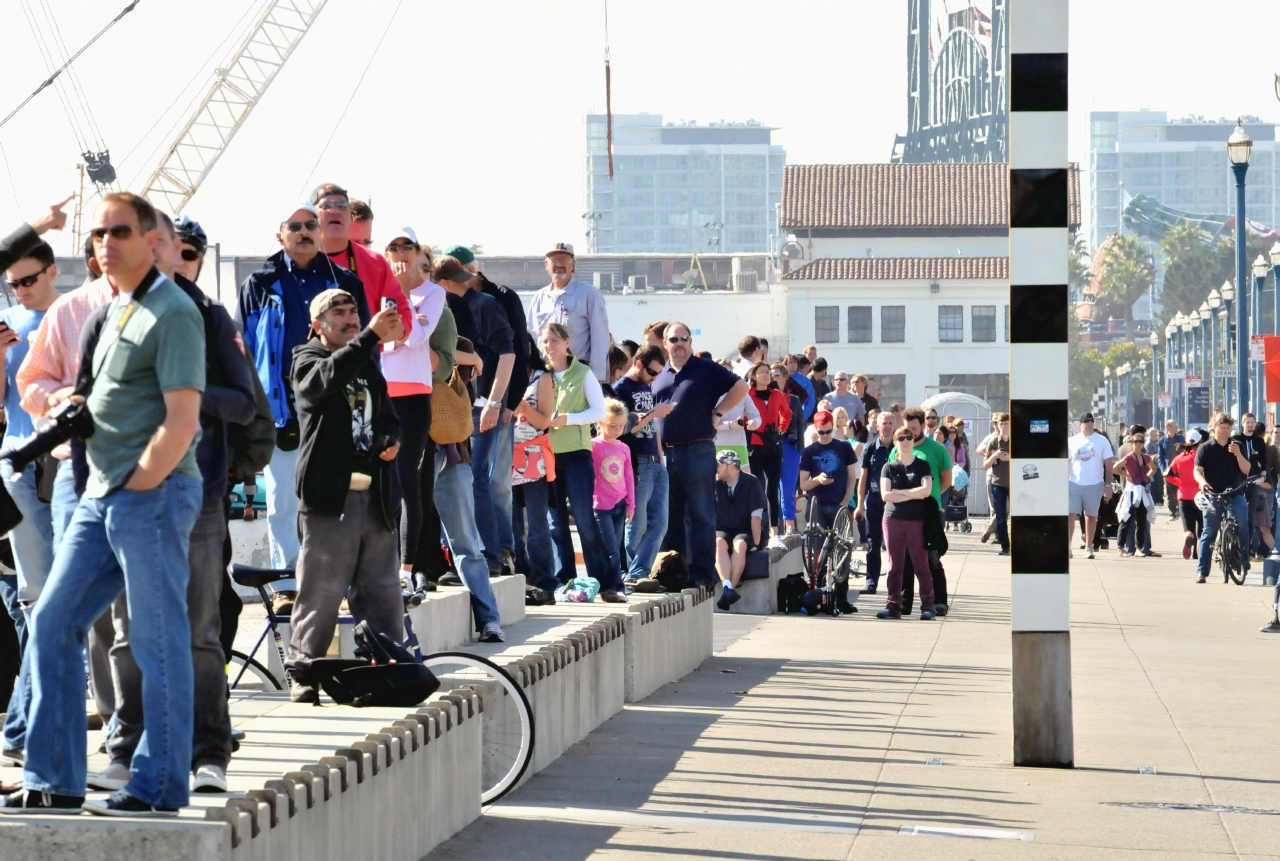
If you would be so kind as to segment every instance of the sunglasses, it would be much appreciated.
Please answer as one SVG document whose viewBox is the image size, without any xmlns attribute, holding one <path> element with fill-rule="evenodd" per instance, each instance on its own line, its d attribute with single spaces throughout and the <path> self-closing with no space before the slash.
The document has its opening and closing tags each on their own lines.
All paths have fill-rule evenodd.
<svg viewBox="0 0 1280 861">
<path fill-rule="evenodd" d="M 413 243 L 408 242 L 398 243 L 392 243 L 387 245 L 385 250 L 392 252 L 409 251 L 418 250 L 419 246 Z"/>
<path fill-rule="evenodd" d="M 928 422 L 934 422 L 938 421 L 938 416 L 934 415 L 935 416 L 926 416 L 925 419 Z"/>
<path fill-rule="evenodd" d="M 1086 423 L 1090 424 L 1094 423 L 1094 419 L 1086 419 L 1081 421 L 1082 425 Z"/>
<path fill-rule="evenodd" d="M 832 434 L 834 429 L 830 429 L 822 430 L 820 429 L 816 431 L 817 435 L 821 436 L 830 435 Z"/>
<path fill-rule="evenodd" d="M 184 261 L 193 262 L 201 258 L 202 256 L 199 252 L 194 249 L 188 248 L 184 248 L 181 252 L 181 257 Z"/>
<path fill-rule="evenodd" d="M 6 280 L 7 285 L 12 289 L 28 288 L 34 285 L 44 273 L 49 269 L 48 265 L 38 272 L 32 274 L 15 280 Z"/>
<path fill-rule="evenodd" d="M 691 336 L 670 336 L 665 339 L 670 343 L 687 343 L 691 341 Z"/>
<path fill-rule="evenodd" d="M 340 200 L 336 201 L 322 201 L 317 204 L 317 208 L 322 211 L 335 210 L 344 211 L 349 208 L 349 203 L 345 200 Z"/>
<path fill-rule="evenodd" d="M 650 377 L 655 377 L 662 373 L 662 368 L 655 370 L 653 368 L 645 366 L 644 370 Z"/>
<path fill-rule="evenodd" d="M 319 229 L 319 223 L 314 219 L 309 219 L 304 222 L 295 221 L 286 223 L 285 226 L 290 233 L 298 233 L 304 230 L 313 231 Z"/>
<path fill-rule="evenodd" d="M 128 239 L 136 231 L 140 232 L 140 228 L 134 225 L 126 224 L 117 224 L 109 227 L 95 227 L 90 232 L 94 241 L 99 242 L 103 241 L 108 234 L 114 239 L 121 240 Z"/>
</svg>

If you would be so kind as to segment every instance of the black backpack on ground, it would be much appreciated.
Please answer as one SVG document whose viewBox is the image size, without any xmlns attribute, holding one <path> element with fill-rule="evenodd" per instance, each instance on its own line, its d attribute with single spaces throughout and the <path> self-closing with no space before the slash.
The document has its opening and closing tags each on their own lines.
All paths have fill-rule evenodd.
<svg viewBox="0 0 1280 861">
<path fill-rule="evenodd" d="M 778 612 L 788 614 L 801 612 L 802 607 L 801 600 L 809 590 L 809 585 L 805 577 L 798 573 L 781 578 L 777 586 Z"/>
</svg>

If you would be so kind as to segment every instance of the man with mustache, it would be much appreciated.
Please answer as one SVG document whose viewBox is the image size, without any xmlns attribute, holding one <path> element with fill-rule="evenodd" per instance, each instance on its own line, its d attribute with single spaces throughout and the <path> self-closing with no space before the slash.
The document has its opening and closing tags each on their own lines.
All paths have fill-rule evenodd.
<svg viewBox="0 0 1280 861">
<path fill-rule="evenodd" d="M 309 675 L 311 660 L 325 657 L 333 640 L 341 601 L 353 590 L 350 603 L 353 615 L 399 643 L 404 637 L 397 530 L 401 502 L 397 471 L 393 462 L 399 450 L 400 424 L 376 360 L 381 343 L 393 340 L 400 323 L 396 307 L 381 309 L 363 331 L 354 294 L 329 288 L 310 302 L 311 329 L 306 343 L 294 349 L 292 376 L 301 431 L 296 487 L 300 502 L 302 539 L 297 572 L 299 582 L 287 663 L 294 682 L 291 698 L 296 702 L 318 702 L 318 694 Z"/>
<path fill-rule="evenodd" d="M 299 545 L 297 534 L 298 497 L 295 486 L 299 439 L 299 424 L 291 381 L 293 350 L 305 342 L 311 329 L 310 302 L 327 289 L 341 289 L 354 296 L 361 322 L 370 320 L 364 289 L 358 278 L 320 252 L 320 212 L 311 202 L 298 204 L 280 222 L 277 237 L 283 249 L 267 259 L 262 269 L 249 276 L 239 290 L 236 318 L 244 337 L 245 350 L 253 362 L 273 412 L 277 428 L 277 448 L 264 474 L 271 562 L 273 568 L 292 568 L 297 564 Z M 273 609 L 279 615 L 290 614 L 296 594 L 296 580 L 277 581 Z"/>
<path fill-rule="evenodd" d="M 403 329 L 393 333 L 395 340 L 403 339 L 412 329 L 413 316 L 411 307 L 388 262 L 382 255 L 373 253 L 361 240 L 368 238 L 372 230 L 372 210 L 363 201 L 352 201 L 344 188 L 332 183 L 326 183 L 316 187 L 309 200 L 320 213 L 319 221 L 321 226 L 320 243 L 332 262 L 353 272 L 363 285 L 365 301 L 373 313 L 380 309 L 388 298 L 397 303 L 398 316 Z M 366 215 L 367 233 L 362 226 L 353 234 L 353 219 Z"/>
<path fill-rule="evenodd" d="M 527 329 L 536 343 L 543 327 L 549 323 L 559 323 L 569 329 L 571 354 L 590 367 L 600 383 L 609 384 L 608 350 L 610 345 L 609 324 L 603 296 L 595 287 L 573 277 L 576 267 L 573 245 L 557 242 L 544 258 L 546 270 L 551 277 L 551 283 L 536 292 L 527 312 Z"/>
</svg>

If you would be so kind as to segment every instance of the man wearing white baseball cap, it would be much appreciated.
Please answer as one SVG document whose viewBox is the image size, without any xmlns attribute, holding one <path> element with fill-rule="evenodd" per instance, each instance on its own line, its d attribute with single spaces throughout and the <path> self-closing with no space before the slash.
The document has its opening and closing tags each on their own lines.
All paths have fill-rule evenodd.
<svg viewBox="0 0 1280 861">
<path fill-rule="evenodd" d="M 574 356 L 587 363 L 599 381 L 608 384 L 608 351 L 610 344 L 609 324 L 603 296 L 595 287 L 573 277 L 577 265 L 572 244 L 560 242 L 545 254 L 544 264 L 552 282 L 536 292 L 528 310 L 527 327 L 534 341 L 538 341 L 542 327 L 548 323 L 560 323 L 569 330 L 570 348 Z"/>
</svg>

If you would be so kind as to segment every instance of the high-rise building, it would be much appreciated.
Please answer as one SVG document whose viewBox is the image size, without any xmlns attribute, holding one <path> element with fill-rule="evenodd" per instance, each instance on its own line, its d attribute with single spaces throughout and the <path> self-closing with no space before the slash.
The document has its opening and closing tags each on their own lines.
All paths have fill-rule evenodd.
<svg viewBox="0 0 1280 861">
<path fill-rule="evenodd" d="M 777 249 L 777 207 L 780 201 L 785 152 L 782 146 L 771 143 L 772 129 L 754 120 L 699 125 L 694 122 L 664 123 L 660 114 L 613 114 L 613 180 L 609 178 L 605 115 L 589 114 L 586 119 L 585 214 L 589 253 L 630 253 L 769 252 Z"/>
<path fill-rule="evenodd" d="M 1128 200 L 1145 194 L 1167 207 L 1194 214 L 1235 216 L 1235 179 L 1229 165 L 1225 143 L 1237 121 L 1196 117 L 1168 120 L 1165 111 L 1137 111 L 1095 111 L 1090 114 L 1089 197 L 1091 245 L 1095 248 L 1120 228 L 1120 216 Z M 1280 225 L 1280 194 L 1276 194 L 1279 175 L 1274 168 L 1277 147 L 1275 125 L 1247 116 L 1244 127 L 1254 142 L 1247 178 L 1246 209 L 1248 219 L 1270 226 Z"/>
</svg>

